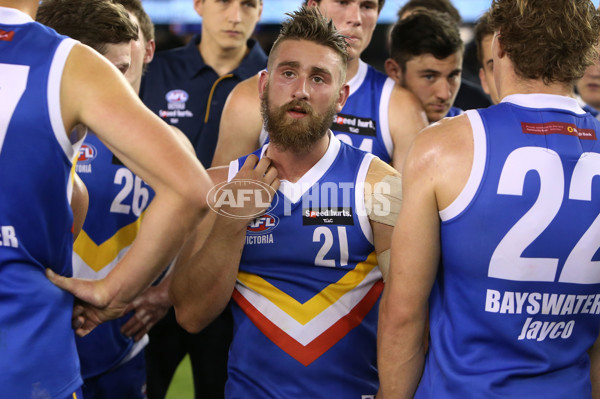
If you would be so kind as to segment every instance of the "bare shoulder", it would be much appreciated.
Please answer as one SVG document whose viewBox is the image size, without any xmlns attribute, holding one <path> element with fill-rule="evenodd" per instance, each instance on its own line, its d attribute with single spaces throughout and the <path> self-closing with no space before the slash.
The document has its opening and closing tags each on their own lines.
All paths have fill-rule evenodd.
<svg viewBox="0 0 600 399">
<path fill-rule="evenodd" d="M 259 145 L 259 139 L 262 126 L 262 116 L 260 110 L 260 101 L 258 87 L 258 74 L 250 78 L 237 84 L 229 94 L 223 109 L 219 130 L 218 140 L 212 164 L 213 166 L 226 165 L 230 161 L 255 150 Z"/>
<path fill-rule="evenodd" d="M 392 165 L 400 171 L 403 167 L 408 151 L 414 139 L 420 131 L 428 125 L 427 117 L 418 98 L 411 92 L 396 84 L 393 89 L 389 104 L 389 129 L 392 140 L 394 146 L 392 160 Z"/>
<path fill-rule="evenodd" d="M 391 95 L 391 101 L 395 101 L 402 104 L 409 108 L 406 110 L 411 112 L 415 110 L 423 111 L 421 104 L 418 98 L 409 90 L 404 88 L 398 84 L 395 84 Z"/>
<path fill-rule="evenodd" d="M 228 101 L 237 104 L 243 105 L 247 107 L 248 103 L 254 102 L 258 104 L 260 101 L 258 87 L 259 78 L 257 73 L 255 75 L 237 84 L 231 92 L 228 97 Z"/>
<path fill-rule="evenodd" d="M 469 177 L 473 160 L 473 137 L 471 125 L 466 114 L 451 118 L 445 118 L 421 131 L 416 138 L 408 156 L 404 172 L 404 176 L 412 180 L 417 180 L 421 182 L 431 182 L 435 188 L 438 205 L 438 209 L 443 209 L 453 201 L 464 187 Z"/>
<path fill-rule="evenodd" d="M 391 123 L 407 126 L 409 130 L 417 132 L 428 125 L 428 122 L 426 114 L 419 99 L 410 91 L 397 84 L 395 84 L 390 97 L 390 109 L 394 110 L 390 115 Z"/>
<path fill-rule="evenodd" d="M 473 139 L 471 125 L 467 115 L 463 114 L 452 118 L 445 118 L 432 124 L 420 132 L 415 141 L 415 146 L 421 147 L 426 146 L 433 148 L 437 148 L 447 153 L 457 151 L 463 152 L 465 145 L 470 145 L 472 150 Z"/>
</svg>

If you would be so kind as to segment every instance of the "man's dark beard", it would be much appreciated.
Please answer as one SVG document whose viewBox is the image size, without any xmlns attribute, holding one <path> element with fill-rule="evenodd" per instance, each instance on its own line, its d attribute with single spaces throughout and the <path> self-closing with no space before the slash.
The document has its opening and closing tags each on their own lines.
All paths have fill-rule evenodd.
<svg viewBox="0 0 600 399">
<path fill-rule="evenodd" d="M 277 148 L 284 151 L 289 150 L 296 153 L 304 153 L 309 152 L 314 144 L 326 134 L 332 123 L 336 106 L 334 101 L 324 114 L 317 114 L 307 102 L 294 100 L 276 109 L 269 109 L 269 87 L 267 84 L 261 103 L 261 111 L 270 141 Z M 301 111 L 306 113 L 307 117 L 300 119 L 293 119 L 288 116 L 286 112 L 299 106 Z"/>
</svg>

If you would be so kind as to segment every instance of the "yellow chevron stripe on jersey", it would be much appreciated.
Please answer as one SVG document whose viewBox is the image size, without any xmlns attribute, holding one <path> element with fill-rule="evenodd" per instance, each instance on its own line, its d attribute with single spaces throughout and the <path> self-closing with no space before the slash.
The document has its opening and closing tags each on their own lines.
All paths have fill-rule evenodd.
<svg viewBox="0 0 600 399">
<path fill-rule="evenodd" d="M 76 172 L 76 166 L 78 158 L 79 153 L 78 151 L 74 157 L 73 156 L 71 169 L 69 175 L 69 181 L 67 187 L 67 196 L 69 204 L 73 203 L 72 202 L 72 198 L 74 187 L 74 180 Z"/>
<path fill-rule="evenodd" d="M 73 249 L 90 268 L 97 272 L 101 270 L 115 259 L 122 250 L 132 244 L 140 228 L 140 224 L 145 212 L 137 219 L 137 220 L 121 228 L 109 239 L 99 245 L 92 240 L 83 229 L 74 243 Z"/>
<path fill-rule="evenodd" d="M 354 269 L 350 270 L 339 280 L 329 285 L 309 300 L 303 304 L 299 303 L 296 299 L 287 294 L 257 275 L 244 272 L 238 272 L 238 281 L 255 292 L 264 297 L 304 326 L 319 314 L 330 306 L 338 301 L 341 297 L 355 288 L 361 283 L 371 270 L 377 266 L 377 260 L 376 253 L 372 252 L 364 262 L 358 263 Z"/>
</svg>

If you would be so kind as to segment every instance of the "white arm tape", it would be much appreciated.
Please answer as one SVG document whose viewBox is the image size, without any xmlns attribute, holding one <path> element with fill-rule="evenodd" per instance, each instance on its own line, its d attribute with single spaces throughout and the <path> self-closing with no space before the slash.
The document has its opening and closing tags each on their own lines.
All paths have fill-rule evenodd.
<svg viewBox="0 0 600 399">
<path fill-rule="evenodd" d="M 372 188 L 371 193 L 366 202 L 366 207 L 369 220 L 391 226 L 395 225 L 402 202 L 402 196 L 401 177 L 388 175 L 386 176 Z"/>
</svg>

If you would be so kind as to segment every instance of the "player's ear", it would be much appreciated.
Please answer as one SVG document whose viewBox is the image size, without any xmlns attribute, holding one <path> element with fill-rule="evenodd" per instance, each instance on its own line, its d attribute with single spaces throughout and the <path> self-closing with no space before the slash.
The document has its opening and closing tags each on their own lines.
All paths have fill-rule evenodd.
<svg viewBox="0 0 600 399">
<path fill-rule="evenodd" d="M 263 7 L 264 7 L 263 4 L 263 0 L 259 0 L 258 5 L 258 10 L 259 12 L 258 19 L 259 21 L 262 15 Z"/>
<path fill-rule="evenodd" d="M 399 85 L 402 80 L 402 69 L 398 64 L 396 61 L 391 58 L 389 58 L 385 61 L 384 66 L 387 75 Z"/>
<path fill-rule="evenodd" d="M 203 15 L 203 9 L 204 1 L 206 0 L 194 0 L 194 9 L 197 13 L 198 15 L 202 17 Z"/>
<path fill-rule="evenodd" d="M 320 5 L 319 4 L 319 2 L 315 0 L 308 0 L 306 3 L 307 7 L 316 6 Z"/>
<path fill-rule="evenodd" d="M 493 56 L 494 54 L 499 58 L 501 58 L 505 56 L 505 52 L 501 41 L 499 38 L 501 37 L 501 33 L 499 32 L 495 32 L 492 41 L 492 52 Z"/>
<path fill-rule="evenodd" d="M 348 97 L 349 97 L 349 93 L 350 89 L 348 84 L 343 84 L 339 91 L 338 102 L 337 100 L 336 107 L 336 112 L 338 113 L 341 111 L 345 104 Z"/>
<path fill-rule="evenodd" d="M 490 94 L 488 86 L 486 77 L 485 76 L 484 70 L 485 69 L 481 68 L 479 70 L 479 77 L 481 86 L 484 92 L 489 95 Z"/>
<path fill-rule="evenodd" d="M 146 42 L 145 47 L 145 51 L 143 63 L 145 64 L 149 64 L 152 60 L 155 52 L 156 46 L 155 40 L 150 40 Z"/>
<path fill-rule="evenodd" d="M 259 80 L 258 84 L 259 96 L 262 100 L 263 96 L 264 91 L 265 93 L 266 86 L 268 82 L 268 73 L 265 69 L 259 73 Z"/>
</svg>

